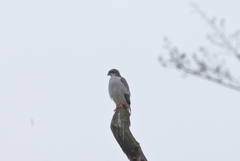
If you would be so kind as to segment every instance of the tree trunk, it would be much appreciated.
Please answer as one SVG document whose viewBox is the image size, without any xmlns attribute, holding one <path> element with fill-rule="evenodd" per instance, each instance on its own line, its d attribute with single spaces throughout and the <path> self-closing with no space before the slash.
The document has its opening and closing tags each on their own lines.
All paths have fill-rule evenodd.
<svg viewBox="0 0 240 161">
<path fill-rule="evenodd" d="M 117 108 L 115 113 L 112 119 L 111 124 L 111 129 L 115 138 L 119 144 L 123 151 L 127 156 L 130 161 L 147 161 L 147 160 L 142 151 L 139 143 L 136 141 L 131 132 L 129 129 L 130 123 L 130 113 L 126 110 L 122 108 Z"/>
</svg>

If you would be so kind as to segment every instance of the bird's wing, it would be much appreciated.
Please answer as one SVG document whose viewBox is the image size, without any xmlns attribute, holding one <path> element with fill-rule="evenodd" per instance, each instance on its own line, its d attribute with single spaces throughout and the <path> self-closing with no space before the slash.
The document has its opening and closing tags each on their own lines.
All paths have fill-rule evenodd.
<svg viewBox="0 0 240 161">
<path fill-rule="evenodd" d="M 129 94 L 130 94 L 130 92 L 128 84 L 126 80 L 122 77 L 121 76 L 121 81 L 126 89 L 126 93 Z"/>
<path fill-rule="evenodd" d="M 124 95 L 126 100 L 129 105 L 131 104 L 130 97 L 130 92 L 128 84 L 126 80 L 122 77 L 121 76 L 121 81 L 123 84 L 126 90 L 125 89 Z"/>
<path fill-rule="evenodd" d="M 124 94 L 126 101 L 130 106 L 131 103 L 130 98 L 130 94 Z"/>
</svg>

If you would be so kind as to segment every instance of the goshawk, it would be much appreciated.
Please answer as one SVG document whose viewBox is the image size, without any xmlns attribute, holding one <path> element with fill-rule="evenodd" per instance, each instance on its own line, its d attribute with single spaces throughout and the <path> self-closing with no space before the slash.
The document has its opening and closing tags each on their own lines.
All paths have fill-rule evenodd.
<svg viewBox="0 0 240 161">
<path fill-rule="evenodd" d="M 111 98 L 112 98 L 116 105 L 116 108 L 120 107 L 131 111 L 130 106 L 130 92 L 128 84 L 126 80 L 122 77 L 117 69 L 112 69 L 108 72 L 108 76 L 110 76 L 111 77 L 109 81 L 109 94 Z"/>
</svg>

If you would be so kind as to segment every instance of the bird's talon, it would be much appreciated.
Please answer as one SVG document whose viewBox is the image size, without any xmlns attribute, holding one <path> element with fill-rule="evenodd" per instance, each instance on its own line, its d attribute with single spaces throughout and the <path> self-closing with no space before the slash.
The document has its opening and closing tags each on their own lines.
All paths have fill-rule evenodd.
<svg viewBox="0 0 240 161">
<path fill-rule="evenodd" d="M 118 108 L 124 108 L 123 105 L 124 104 L 117 104 L 116 106 L 116 110 Z"/>
</svg>

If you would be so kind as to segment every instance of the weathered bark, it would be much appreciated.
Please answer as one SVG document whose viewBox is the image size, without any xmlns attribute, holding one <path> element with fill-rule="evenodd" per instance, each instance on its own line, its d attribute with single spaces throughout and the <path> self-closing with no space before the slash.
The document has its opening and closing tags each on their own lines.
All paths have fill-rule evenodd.
<svg viewBox="0 0 240 161">
<path fill-rule="evenodd" d="M 126 110 L 122 108 L 117 108 L 115 113 L 112 119 L 111 124 L 111 129 L 115 138 L 119 144 L 123 151 L 127 156 L 130 161 L 147 161 L 147 160 L 142 151 L 139 143 L 136 141 L 131 132 L 129 129 L 130 123 L 130 113 Z"/>
</svg>

